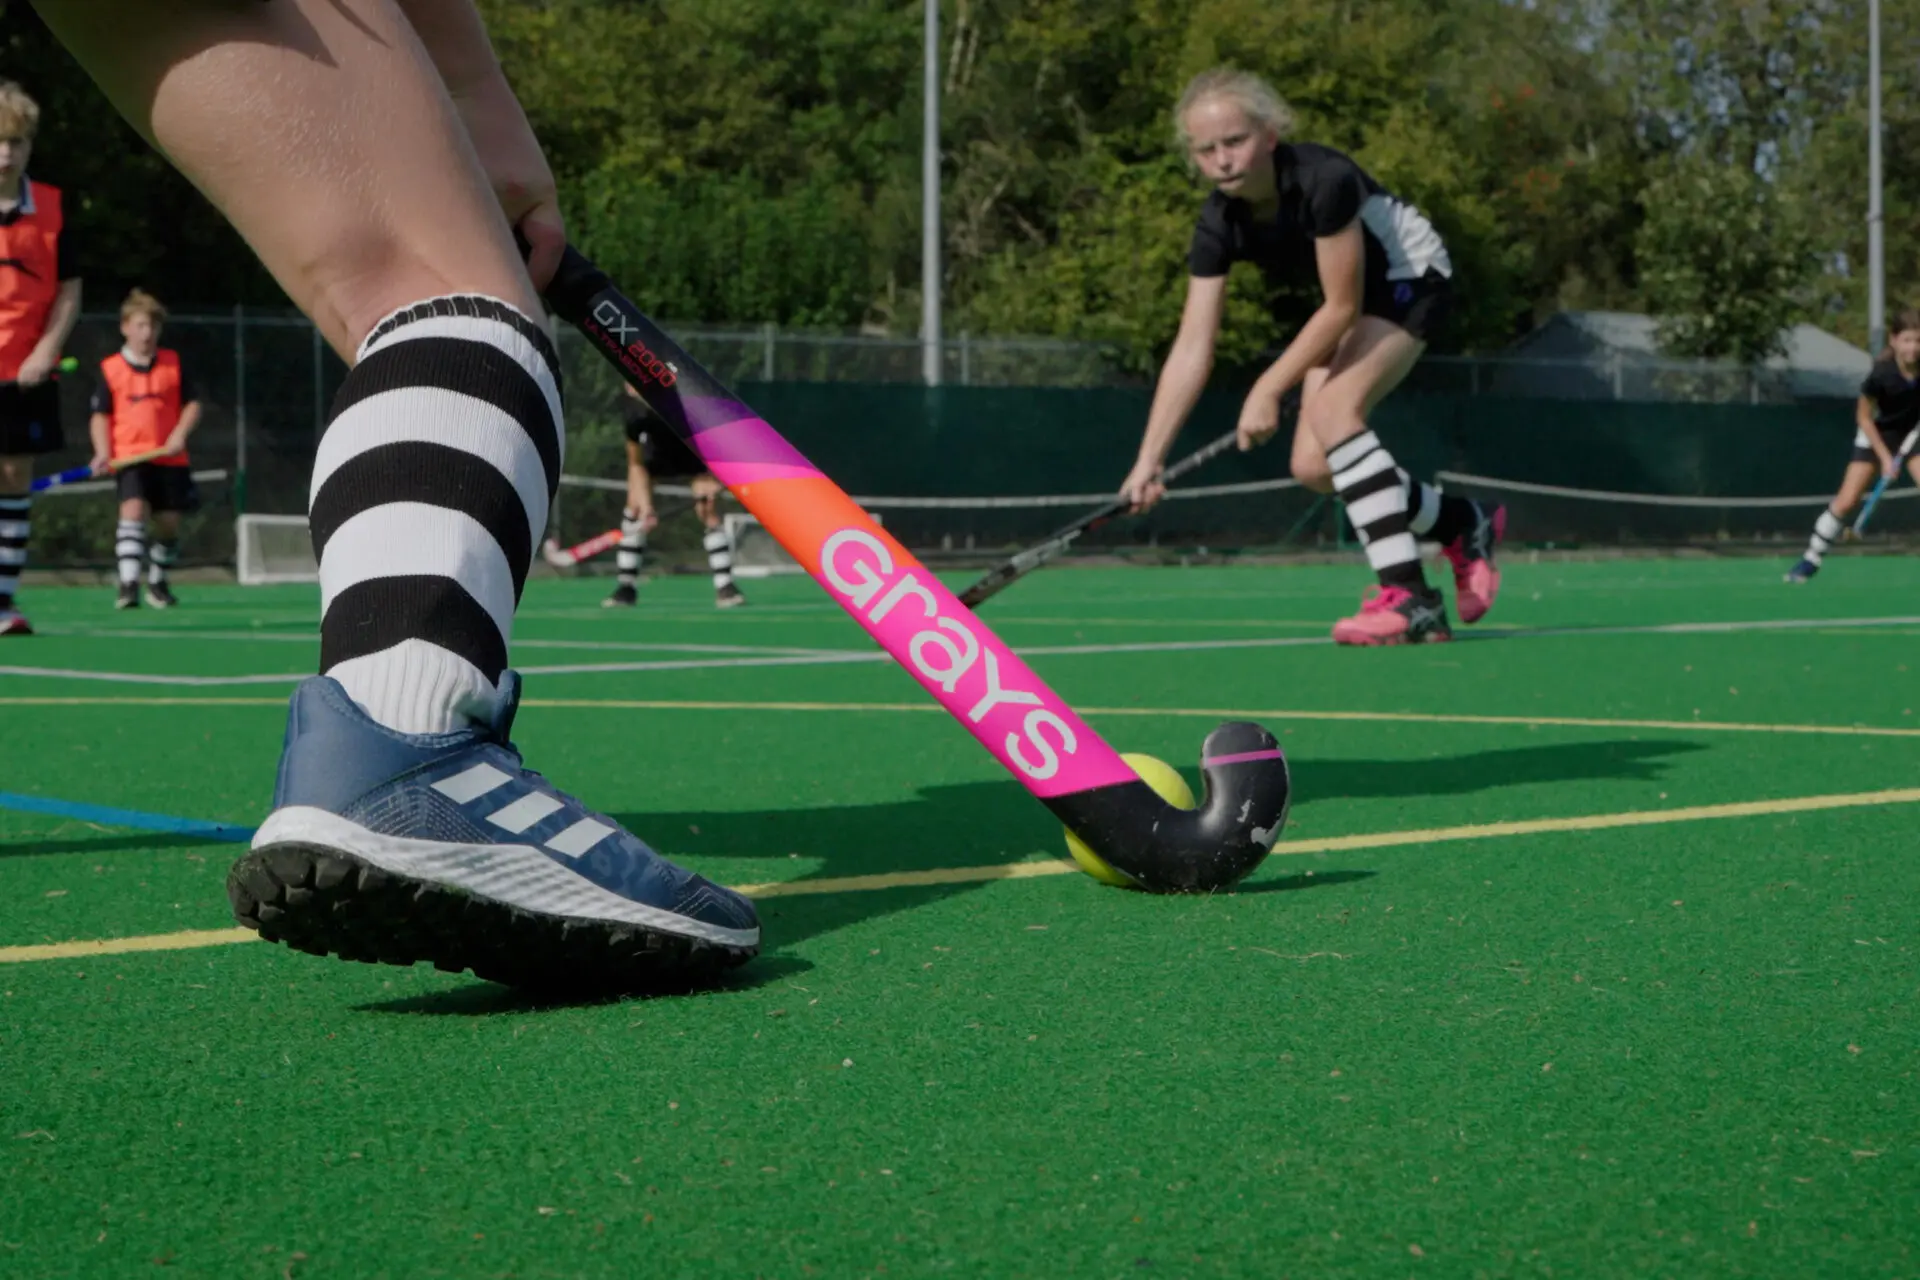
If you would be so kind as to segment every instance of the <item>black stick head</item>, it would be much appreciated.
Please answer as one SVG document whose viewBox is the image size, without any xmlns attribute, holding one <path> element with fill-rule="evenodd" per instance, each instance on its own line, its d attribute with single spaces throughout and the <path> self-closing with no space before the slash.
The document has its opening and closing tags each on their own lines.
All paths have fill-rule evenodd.
<svg viewBox="0 0 1920 1280">
<path fill-rule="evenodd" d="M 1203 747 L 1202 769 L 1207 793 L 1199 809 L 1176 809 L 1139 780 L 1052 798 L 1046 803 L 1097 855 L 1141 888 L 1153 892 L 1211 892 L 1231 886 L 1255 869 L 1265 858 L 1283 830 L 1292 794 L 1286 759 L 1275 738 L 1257 724 L 1228 721 L 1210 733 Z"/>
</svg>

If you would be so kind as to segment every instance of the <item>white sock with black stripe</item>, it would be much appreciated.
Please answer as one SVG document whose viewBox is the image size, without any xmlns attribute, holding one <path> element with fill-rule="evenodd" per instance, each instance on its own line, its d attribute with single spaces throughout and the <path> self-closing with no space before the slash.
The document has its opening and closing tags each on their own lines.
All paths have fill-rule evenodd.
<svg viewBox="0 0 1920 1280">
<path fill-rule="evenodd" d="M 115 551 L 118 581 L 123 587 L 138 584 L 147 556 L 147 546 L 144 521 L 123 519 L 116 522 Z"/>
<path fill-rule="evenodd" d="M 1365 430 L 1330 449 L 1327 454 L 1336 491 L 1345 503 L 1349 517 L 1382 584 L 1421 591 L 1425 586 L 1417 542 L 1408 525 L 1408 487 L 1398 466 L 1371 430 Z"/>
<path fill-rule="evenodd" d="M 424 301 L 395 313 L 370 333 L 338 394 L 314 464 L 309 519 L 322 589 L 321 665 L 375 721 L 404 733 L 444 732 L 493 717 L 507 660 L 513 615 L 555 491 L 564 449 L 559 367 L 551 340 L 538 323 L 502 301 L 473 294 Z"/>
<path fill-rule="evenodd" d="M 646 531 L 641 519 L 629 512 L 623 511 L 620 525 L 621 539 L 616 548 L 617 583 L 629 587 L 636 586 L 642 565 L 646 541 Z"/>
<path fill-rule="evenodd" d="M 151 544 L 149 555 L 148 584 L 155 586 L 163 586 L 167 584 L 169 571 L 178 559 L 178 548 L 176 544 L 156 540 Z"/>
<path fill-rule="evenodd" d="M 1826 552 L 1830 551 L 1835 543 L 1841 540 L 1844 533 L 1844 522 L 1828 506 L 1818 518 L 1805 557 L 1809 561 L 1815 565 L 1820 565 Z"/>
<path fill-rule="evenodd" d="M 27 549 L 30 537 L 31 494 L 0 496 L 0 611 L 10 609 L 27 559 Z"/>
<path fill-rule="evenodd" d="M 733 585 L 732 566 L 733 547 L 731 538 L 724 527 L 710 529 L 706 532 L 703 540 L 716 592 L 722 591 Z"/>
</svg>

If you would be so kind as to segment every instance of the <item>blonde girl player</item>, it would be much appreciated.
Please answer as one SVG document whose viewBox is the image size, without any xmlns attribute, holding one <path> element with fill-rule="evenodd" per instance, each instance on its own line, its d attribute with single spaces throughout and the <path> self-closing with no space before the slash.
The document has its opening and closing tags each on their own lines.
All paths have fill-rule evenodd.
<svg viewBox="0 0 1920 1280">
<path fill-rule="evenodd" d="M 27 170 L 40 120 L 39 105 L 14 82 L 0 81 L 0 636 L 31 634 L 31 625 L 13 602 L 29 551 L 33 456 L 58 451 L 63 444 L 59 394 L 53 374 L 79 313 L 81 301 L 81 262 L 60 189 L 30 177 Z"/>
<path fill-rule="evenodd" d="M 1173 113 L 1179 141 L 1196 168 L 1214 187 L 1201 209 L 1190 247 L 1188 289 L 1179 332 L 1163 368 L 1137 460 L 1121 489 L 1139 511 L 1149 509 L 1165 493 L 1158 479 L 1167 453 L 1206 384 L 1222 320 L 1228 271 L 1236 261 L 1256 264 L 1271 289 L 1310 276 L 1321 286 L 1322 304 L 1246 397 L 1238 425 L 1242 450 L 1263 443 L 1279 429 L 1281 399 L 1296 386 L 1302 389 L 1301 411 L 1292 444 L 1291 471 L 1305 486 L 1341 496 L 1379 581 L 1356 615 L 1335 624 L 1332 637 L 1341 644 L 1378 645 L 1447 640 L 1451 635 L 1443 599 L 1424 579 L 1417 539 L 1439 541 L 1453 565 L 1461 621 L 1476 622 L 1493 605 L 1500 579 L 1492 554 L 1504 531 L 1505 508 L 1487 509 L 1409 478 L 1367 426 L 1365 417 L 1413 368 L 1451 301 L 1453 269 L 1446 248 L 1427 218 L 1383 189 L 1347 155 L 1317 144 L 1287 141 L 1293 115 L 1269 85 L 1246 72 L 1217 68 L 1194 78 Z"/>
<path fill-rule="evenodd" d="M 1820 516 L 1805 554 L 1784 578 L 1789 584 L 1803 584 L 1819 572 L 1825 555 L 1842 536 L 1847 523 L 1878 476 L 1895 481 L 1901 462 L 1920 485 L 1920 456 L 1916 456 L 1916 444 L 1920 444 L 1920 309 L 1907 309 L 1895 315 L 1888 345 L 1862 384 L 1856 406 L 1856 434 L 1851 458 L 1836 498 Z"/>
<path fill-rule="evenodd" d="M 299 949 L 358 960 L 421 961 L 517 984 L 626 985 L 708 975 L 757 951 L 760 928 L 750 901 L 668 863 L 613 818 L 593 811 L 523 764 L 510 736 L 521 687 L 507 660 L 513 615 L 561 473 L 564 439 L 559 371 L 538 295 L 566 244 L 551 172 L 494 55 L 477 11 L 465 0 L 183 0 L 137 7 L 118 0 L 36 0 L 40 14 L 127 118 L 218 206 L 349 366 L 316 454 L 308 510 L 321 583 L 320 673 L 295 689 L 271 810 L 227 882 L 240 921 Z M 525 262 L 514 244 L 516 228 L 532 247 Z"/>
<path fill-rule="evenodd" d="M 743 607 L 748 601 L 734 582 L 732 572 L 732 542 L 723 525 L 718 501 L 723 488 L 695 452 L 654 417 L 630 385 L 626 385 L 623 412 L 627 465 L 627 504 L 622 514 L 621 537 L 616 553 L 616 588 L 602 603 L 606 608 L 631 607 L 637 603 L 637 585 L 648 535 L 658 523 L 653 490 L 654 479 L 686 478 L 693 492 L 695 512 L 704 527 L 703 545 L 712 575 L 717 609 Z"/>
<path fill-rule="evenodd" d="M 152 607 L 166 609 L 177 605 L 167 574 L 178 558 L 181 517 L 200 506 L 185 447 L 202 414 L 195 387 L 177 352 L 158 345 L 167 312 L 157 299 L 137 288 L 123 302 L 120 315 L 123 348 L 101 360 L 91 402 L 90 432 L 94 450 L 92 465 L 96 474 L 105 474 L 116 460 L 163 450 L 161 457 L 120 468 L 117 479 L 119 503 L 115 542 L 118 577 L 117 609 L 135 608 L 140 604 L 142 570 L 146 572 L 146 601 Z M 150 548 L 147 536 L 149 517 L 153 534 Z"/>
</svg>

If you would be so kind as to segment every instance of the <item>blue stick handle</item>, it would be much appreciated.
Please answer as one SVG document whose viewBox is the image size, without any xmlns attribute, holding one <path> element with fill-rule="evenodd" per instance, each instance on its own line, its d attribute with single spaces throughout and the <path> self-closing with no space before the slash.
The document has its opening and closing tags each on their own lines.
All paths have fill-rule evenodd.
<svg viewBox="0 0 1920 1280">
<path fill-rule="evenodd" d="M 1892 476 L 1883 474 L 1872 489 L 1852 527 L 1852 531 L 1856 537 L 1864 535 L 1869 519 L 1889 486 L 1905 467 L 1907 455 L 1903 453 L 1897 458 Z"/>
</svg>

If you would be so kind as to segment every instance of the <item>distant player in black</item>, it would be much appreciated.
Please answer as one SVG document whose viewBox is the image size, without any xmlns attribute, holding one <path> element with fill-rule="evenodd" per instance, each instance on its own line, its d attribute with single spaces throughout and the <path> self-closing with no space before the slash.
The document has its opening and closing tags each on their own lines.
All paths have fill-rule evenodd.
<svg viewBox="0 0 1920 1280">
<path fill-rule="evenodd" d="M 1856 406 L 1856 431 L 1851 458 L 1838 495 L 1818 519 L 1808 547 L 1801 560 L 1785 575 L 1787 583 L 1804 584 L 1820 570 L 1825 553 L 1842 537 L 1846 525 L 1875 481 L 1883 476 L 1896 481 L 1901 462 L 1920 485 L 1920 457 L 1915 456 L 1920 440 L 1920 309 L 1908 309 L 1895 316 L 1888 346 L 1863 382 Z"/>
<path fill-rule="evenodd" d="M 603 602 L 604 608 L 631 606 L 637 603 L 637 584 L 648 534 L 658 523 L 653 492 L 654 479 L 686 478 L 693 491 L 695 511 L 705 528 L 703 543 L 713 577 L 716 607 L 727 610 L 748 603 L 734 582 L 732 572 L 732 542 L 722 523 L 718 499 L 724 488 L 696 453 L 649 411 L 629 385 L 623 407 L 627 459 L 627 505 L 622 515 L 621 539 L 616 552 L 617 587 Z"/>
<path fill-rule="evenodd" d="M 1187 155 L 1215 188 L 1203 205 L 1189 251 L 1190 278 L 1180 330 L 1162 372 L 1137 462 L 1121 487 L 1139 511 L 1151 507 L 1165 492 L 1158 480 L 1166 455 L 1205 384 L 1222 320 L 1228 271 L 1236 261 L 1257 265 L 1270 288 L 1313 280 L 1320 284 L 1324 302 L 1246 397 L 1238 428 L 1242 450 L 1263 443 L 1278 431 L 1282 396 L 1300 387 L 1303 401 L 1292 447 L 1292 471 L 1306 486 L 1343 498 L 1380 583 L 1357 615 L 1334 626 L 1340 643 L 1374 645 L 1449 639 L 1444 600 L 1424 580 L 1417 538 L 1439 541 L 1453 562 L 1462 621 L 1477 621 L 1492 604 L 1500 581 L 1491 556 L 1504 528 L 1504 508 L 1489 512 L 1408 477 L 1365 424 L 1366 414 L 1406 377 L 1448 308 L 1454 271 L 1443 241 L 1424 215 L 1386 191 L 1346 155 L 1325 146 L 1282 141 L 1292 125 L 1291 113 L 1267 84 L 1250 74 L 1220 68 L 1195 77 L 1176 108 L 1175 123 Z"/>
</svg>

